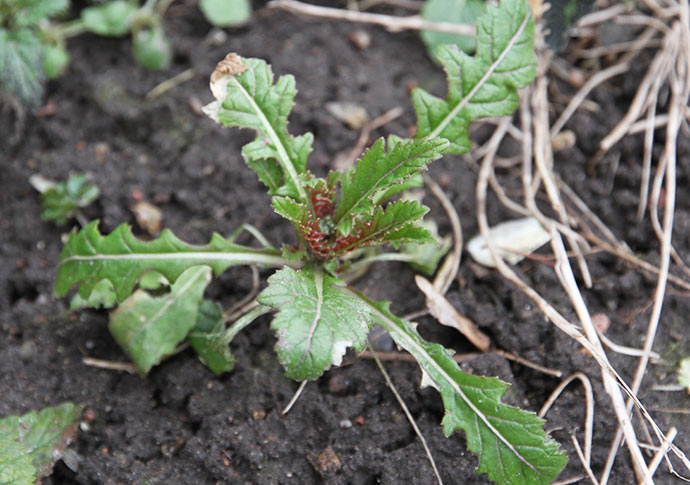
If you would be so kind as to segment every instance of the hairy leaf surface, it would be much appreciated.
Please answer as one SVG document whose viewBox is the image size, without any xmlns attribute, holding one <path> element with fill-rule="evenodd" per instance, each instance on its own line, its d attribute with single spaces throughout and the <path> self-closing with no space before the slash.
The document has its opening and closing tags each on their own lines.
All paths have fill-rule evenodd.
<svg viewBox="0 0 690 485">
<path fill-rule="evenodd" d="M 211 279 L 212 268 L 206 266 L 194 266 L 184 271 L 171 286 L 169 293 L 161 296 L 152 296 L 144 290 L 138 290 L 123 302 L 111 315 L 109 327 L 115 339 L 131 358 L 140 374 L 144 375 L 154 366 L 158 364 L 164 356 L 173 352 L 178 344 L 184 340 L 197 323 L 197 318 L 204 291 Z"/>
<path fill-rule="evenodd" d="M 61 458 L 63 451 L 76 436 L 77 427 L 76 423 L 81 414 L 82 406 L 68 402 L 55 407 L 46 408 L 40 411 L 32 412 L 19 416 L 15 415 L 0 419 L 0 484 L 30 485 L 36 482 L 39 478 L 50 475 L 54 463 Z"/>
<path fill-rule="evenodd" d="M 435 241 L 427 230 L 414 224 L 428 212 L 428 208 L 415 201 L 400 200 L 389 204 L 384 208 L 377 207 L 370 220 L 357 223 L 357 226 L 350 236 L 353 240 L 348 244 L 344 244 L 335 250 L 339 253 L 344 253 L 354 248 L 382 244 L 390 244 L 397 248 L 401 243 L 412 242 L 421 244 Z"/>
<path fill-rule="evenodd" d="M 13 8 L 18 8 L 13 20 L 14 26 L 23 27 L 34 26 L 40 22 L 67 10 L 69 6 L 69 0 L 24 0 L 22 1 L 9 2 L 15 4 Z"/>
<path fill-rule="evenodd" d="M 217 100 L 203 108 L 207 114 L 222 125 L 249 128 L 257 131 L 257 138 L 243 148 L 243 155 L 248 165 L 257 171 L 261 180 L 269 187 L 272 195 L 286 195 L 307 202 L 306 194 L 298 176 L 306 171 L 306 161 L 311 149 L 313 138 L 310 133 L 294 137 L 287 132 L 288 116 L 293 106 L 296 93 L 294 77 L 290 75 L 281 76 L 273 85 L 273 73 L 270 66 L 264 61 L 259 59 L 246 59 L 234 54 L 228 54 L 224 60 L 219 63 L 211 78 L 211 90 Z M 282 180 L 279 185 L 274 181 L 277 167 L 282 170 Z M 266 160 L 274 160 L 276 164 L 271 164 Z"/>
<path fill-rule="evenodd" d="M 0 30 L 0 85 L 15 95 L 24 103 L 29 106 L 37 106 L 42 98 L 44 75 L 42 65 L 43 60 L 41 43 L 34 31 L 27 28 L 22 28 L 15 31 Z"/>
<path fill-rule="evenodd" d="M 159 238 L 149 242 L 142 241 L 134 236 L 128 224 L 121 224 L 110 235 L 102 236 L 98 229 L 98 221 L 94 221 L 78 232 L 71 234 L 61 253 L 54 289 L 55 296 L 64 296 L 73 285 L 80 284 L 79 293 L 83 298 L 87 298 L 96 284 L 105 278 L 112 282 L 118 301 L 123 301 L 132 291 L 139 277 L 146 271 L 155 271 L 163 275 L 172 284 L 183 271 L 192 266 L 205 265 L 212 267 L 217 275 L 231 266 L 246 264 L 263 264 L 279 266 L 285 263 L 277 250 L 250 248 L 232 243 L 218 234 L 213 235 L 209 244 L 202 246 L 189 245 L 180 240 L 169 230 L 164 230 Z"/>
<path fill-rule="evenodd" d="M 416 139 L 442 137 L 450 141 L 450 152 L 459 154 L 467 152 L 471 147 L 468 136 L 468 125 L 478 118 L 511 115 L 518 103 L 517 89 L 526 85 L 533 79 L 536 72 L 536 57 L 533 50 L 534 22 L 529 5 L 525 0 L 502 0 L 497 8 L 488 5 L 486 13 L 479 18 L 477 29 L 477 50 L 474 57 L 468 56 L 456 46 L 443 46 L 438 49 L 437 58 L 446 72 L 449 92 L 444 100 L 419 89 L 413 91 L 412 96 L 418 122 Z"/>
<path fill-rule="evenodd" d="M 550 484 L 567 464 L 567 458 L 558 445 L 543 429 L 544 421 L 532 413 L 500 403 L 509 385 L 496 378 L 476 376 L 462 372 L 455 361 L 441 345 L 428 342 L 421 338 L 414 325 L 395 316 L 388 310 L 388 303 L 376 303 L 357 291 L 345 290 L 351 296 L 359 296 L 370 308 L 374 321 L 386 329 L 397 344 L 414 356 L 423 371 L 423 384 L 430 384 L 440 392 L 445 408 L 445 414 L 442 424 L 446 435 L 462 429 L 465 433 L 469 449 L 479 455 L 480 462 L 477 472 L 488 474 L 491 480 L 503 484 L 517 485 Z"/>
<path fill-rule="evenodd" d="M 386 154 L 384 139 L 379 139 L 370 149 L 365 152 L 355 167 L 343 174 L 341 181 L 341 196 L 336 206 L 334 218 L 334 222 L 342 234 L 347 236 L 352 229 L 356 216 L 361 215 L 365 219 L 373 214 L 378 195 L 387 192 L 390 188 L 403 183 L 410 177 L 423 171 L 429 163 L 441 157 L 444 149 L 449 145 L 446 141 L 441 139 L 423 140 L 408 140 L 395 143 L 389 140 L 389 148 Z"/>
<path fill-rule="evenodd" d="M 283 268 L 268 279 L 269 285 L 257 298 L 260 303 L 279 310 L 270 325 L 279 337 L 275 348 L 280 361 L 285 367 L 287 376 L 297 380 L 316 379 L 332 365 L 339 365 L 348 347 L 352 347 L 358 351 L 363 350 L 370 324 L 370 315 L 367 306 L 357 298 L 346 295 L 337 289 L 343 282 L 324 272 L 323 268 L 316 266 L 307 266 L 298 271 L 291 268 Z"/>
</svg>

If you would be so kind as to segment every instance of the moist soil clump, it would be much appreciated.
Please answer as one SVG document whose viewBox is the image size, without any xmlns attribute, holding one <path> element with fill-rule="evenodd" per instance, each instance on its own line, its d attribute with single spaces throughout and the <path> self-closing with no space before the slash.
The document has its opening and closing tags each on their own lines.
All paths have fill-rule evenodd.
<svg viewBox="0 0 690 485">
<path fill-rule="evenodd" d="M 72 172 L 89 172 L 102 191 L 100 199 L 85 210 L 85 217 L 98 220 L 105 234 L 122 222 L 137 223 L 129 207 L 141 197 L 163 209 L 164 225 L 188 243 L 206 243 L 214 231 L 227 235 L 247 221 L 257 227 L 274 243 L 295 243 L 291 225 L 273 213 L 267 192 L 241 159 L 241 147 L 253 138 L 252 132 L 220 128 L 198 111 L 211 98 L 206 79 L 228 51 L 267 60 L 276 75 L 294 74 L 299 91 L 289 127 L 293 134 L 311 131 L 316 139 L 309 167 L 320 176 L 332 167 L 337 155 L 352 149 L 359 135 L 326 112 L 327 102 L 346 101 L 364 105 L 372 119 L 399 105 L 405 114 L 373 133 L 372 138 L 392 133 L 408 137 L 416 125 L 408 89 L 417 85 L 442 96 L 446 87 L 442 70 L 430 61 L 416 33 L 390 34 L 379 28 L 301 19 L 278 11 L 260 11 L 247 27 L 230 31 L 221 43 L 195 9 L 181 5 L 171 9 L 165 23 L 176 52 L 174 65 L 165 72 L 151 73 L 134 65 L 128 42 L 85 36 L 69 41 L 73 60 L 65 76 L 50 85 L 44 102 L 55 106 L 52 116 L 30 116 L 17 144 L 2 141 L 0 189 L 0 363 L 0 416 L 21 413 L 70 400 L 86 405 L 89 412 L 68 465 L 61 460 L 45 484 L 156 483 L 358 484 L 433 483 L 434 475 L 421 445 L 374 362 L 350 354 L 343 364 L 307 386 L 291 412 L 281 413 L 299 385 L 285 377 L 273 351 L 275 340 L 265 317 L 232 341 L 237 367 L 219 378 L 206 369 L 189 349 L 169 359 L 144 378 L 83 364 L 84 356 L 113 361 L 128 360 L 108 332 L 106 311 L 69 312 L 68 301 L 50 298 L 63 233 L 71 229 L 40 221 L 40 198 L 27 181 L 32 174 L 63 181 Z M 466 258 L 448 295 L 449 301 L 490 335 L 494 346 L 569 375 L 579 370 L 589 375 L 594 385 L 595 413 L 592 469 L 603 468 L 617 423 L 601 381 L 599 367 L 577 344 L 550 324 L 530 301 L 493 271 L 481 271 Z M 613 121 L 623 116 L 636 86 L 597 89 L 594 96 L 604 113 L 577 112 L 567 127 L 577 134 L 577 145 L 556 154 L 556 171 L 636 254 L 654 263 L 659 245 L 650 225 L 637 223 L 635 216 L 640 180 L 641 139 L 627 138 L 615 148 L 617 170 L 608 158 L 588 172 L 588 162 Z M 642 347 L 655 280 L 602 252 L 587 258 L 595 285 L 583 293 L 591 312 L 610 315 L 609 339 L 626 346 Z M 489 483 L 475 472 L 477 458 L 467 451 L 462 434 L 444 438 L 440 424 L 444 409 L 436 390 L 419 388 L 421 376 L 417 365 L 403 361 L 384 364 L 428 442 L 445 484 Z M 655 391 L 651 385 L 674 382 L 675 364 L 690 352 L 690 343 L 685 336 L 690 304 L 685 295 L 669 291 L 655 347 L 664 363 L 651 366 L 640 396 L 663 430 L 678 427 L 677 446 L 690 450 L 690 417 L 662 410 L 688 407 L 684 394 Z M 463 364 L 464 371 L 498 377 L 513 384 L 504 401 L 536 412 L 560 380 L 489 353 Z M 414 271 L 401 263 L 379 263 L 357 284 L 375 299 L 392 301 L 392 309 L 398 316 L 424 307 L 424 298 L 414 284 Z M 455 205 L 466 235 L 477 233 L 474 200 L 476 165 L 467 159 L 448 155 L 429 169 Z M 583 474 L 570 438 L 573 433 L 582 441 L 585 407 L 580 386 L 569 386 L 547 417 L 546 428 L 567 452 L 570 461 L 561 478 Z M 550 266 L 536 259 L 518 264 L 519 275 L 572 320 L 577 320 Z M 207 294 L 230 306 L 251 290 L 251 273 L 233 268 L 215 281 Z M 475 351 L 464 338 L 426 316 L 419 319 L 422 335 L 460 353 Z M 690 254 L 690 192 L 678 190 L 674 244 L 681 256 Z M 158 83 L 191 66 L 198 75 L 151 102 L 144 95 Z M 619 453 L 609 484 L 629 484 L 635 481 L 626 450 Z M 690 181 L 688 138 L 679 145 L 678 187 Z M 629 383 L 637 361 L 611 352 L 612 363 Z M 425 201 L 445 234 L 450 230 L 440 205 L 428 195 Z M 489 220 L 496 222 L 512 216 L 493 198 L 489 201 Z M 371 44 L 362 50 L 351 40 L 355 30 L 370 36 Z M 675 478 L 660 470 L 656 483 L 675 483 Z M 0 131 L 10 133 L 14 128 L 11 118 L 4 117 Z M 498 175 L 503 179 L 516 175 L 508 169 Z M 384 351 L 392 345 L 383 338 L 378 343 Z"/>
</svg>

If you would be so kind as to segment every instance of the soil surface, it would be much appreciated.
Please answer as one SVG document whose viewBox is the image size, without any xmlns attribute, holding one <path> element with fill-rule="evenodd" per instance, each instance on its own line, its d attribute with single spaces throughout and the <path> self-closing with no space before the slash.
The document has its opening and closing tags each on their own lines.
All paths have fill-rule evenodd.
<svg viewBox="0 0 690 485">
<path fill-rule="evenodd" d="M 72 400 L 91 409 L 67 464 L 59 461 L 47 484 L 153 483 L 344 484 L 427 484 L 435 481 L 423 448 L 373 361 L 354 357 L 309 385 L 287 415 L 280 414 L 299 385 L 285 378 L 272 350 L 275 341 L 265 317 L 240 334 L 231 345 L 238 361 L 234 372 L 218 378 L 203 366 L 192 351 L 185 351 L 154 368 L 147 378 L 85 365 L 84 356 L 120 362 L 128 360 L 107 331 L 107 311 L 68 312 L 68 299 L 52 300 L 51 289 L 63 235 L 76 221 L 62 228 L 40 220 L 40 198 L 27 181 L 32 174 L 63 181 L 72 172 L 90 172 L 102 191 L 100 199 L 84 211 L 87 218 L 99 218 L 103 233 L 129 221 L 142 236 L 130 207 L 139 196 L 161 207 L 165 226 L 190 243 L 206 243 L 214 231 L 227 235 L 246 221 L 255 225 L 274 243 L 295 241 L 290 225 L 272 212 L 268 194 L 240 157 L 241 146 L 253 138 L 252 132 L 221 128 L 199 113 L 198 107 L 212 99 L 206 82 L 217 61 L 230 51 L 268 60 L 276 74 L 294 74 L 299 92 L 289 128 L 294 135 L 311 130 L 316 140 L 309 167 L 318 174 L 326 173 L 336 155 L 351 148 L 359 136 L 323 109 L 329 101 L 360 103 L 373 118 L 399 105 L 405 114 L 371 135 L 409 135 L 415 124 L 408 88 L 417 85 L 441 95 L 446 91 L 443 73 L 428 57 L 416 33 L 391 34 L 379 28 L 305 19 L 276 11 L 260 11 L 246 28 L 225 31 L 228 37 L 219 39 L 193 6 L 175 2 L 166 15 L 166 27 L 177 54 L 169 71 L 152 73 L 134 65 L 128 41 L 85 36 L 69 41 L 73 60 L 65 76 L 49 86 L 42 117 L 30 113 L 20 142 L 11 147 L 5 139 L 0 154 L 0 417 Z M 592 379 L 596 401 L 592 467 L 596 473 L 603 467 L 617 423 L 601 383 L 600 368 L 573 341 L 550 324 L 527 298 L 492 271 L 481 271 L 466 257 L 447 298 L 492 337 L 492 345 L 568 375 L 581 370 Z M 649 222 L 635 222 L 642 153 L 642 139 L 627 138 L 591 174 L 586 167 L 600 140 L 625 112 L 647 64 L 641 61 L 634 71 L 593 93 L 602 112 L 579 111 L 567 126 L 577 134 L 577 145 L 556 154 L 556 171 L 638 255 L 657 262 L 659 245 Z M 583 294 L 592 313 L 606 313 L 612 321 L 607 336 L 619 344 L 642 347 L 655 281 L 609 254 L 600 253 L 587 258 L 595 284 Z M 654 391 L 653 384 L 674 384 L 677 361 L 690 353 L 690 341 L 686 336 L 690 300 L 678 291 L 669 290 L 655 347 L 665 361 L 650 367 L 640 396 L 663 430 L 678 427 L 677 446 L 690 451 L 690 416 L 663 410 L 688 407 L 685 393 Z M 421 374 L 414 363 L 390 362 L 385 365 L 428 442 L 446 484 L 489 483 L 474 472 L 478 459 L 467 451 L 462 434 L 444 438 L 440 424 L 444 410 L 436 390 L 419 388 Z M 489 353 L 462 366 L 471 373 L 498 376 L 513 385 L 505 401 L 536 412 L 560 380 Z M 399 263 L 380 263 L 357 284 L 374 298 L 392 300 L 392 310 L 399 315 L 424 307 L 424 298 L 414 285 L 414 271 Z M 455 204 L 467 237 L 477 232 L 474 199 L 477 166 L 469 160 L 448 155 L 429 170 Z M 580 384 L 569 386 L 547 417 L 546 429 L 561 443 L 571 461 L 560 478 L 582 475 L 570 434 L 582 439 L 585 405 Z M 682 257 L 690 254 L 690 156 L 687 137 L 679 148 L 678 185 L 674 242 Z M 516 266 L 520 275 L 574 322 L 575 317 L 550 265 L 528 260 Z M 215 280 L 207 294 L 228 305 L 241 299 L 252 286 L 248 269 L 233 269 Z M 460 352 L 474 351 L 463 337 L 425 317 L 419 319 L 422 334 Z M 153 86 L 191 66 L 198 75 L 150 103 L 143 97 Z M 610 484 L 635 483 L 626 449 L 620 451 Z M 636 364 L 635 358 L 609 353 L 614 365 L 630 383 Z M 425 200 L 444 233 L 450 230 L 444 213 L 430 194 Z M 513 216 L 490 198 L 489 218 L 494 223 Z M 361 50 L 350 40 L 356 30 L 368 34 L 372 44 Z M 15 129 L 6 113 L 0 122 L 0 134 Z M 664 469 L 656 474 L 657 483 L 676 483 Z M 499 176 L 505 182 L 519 169 L 505 169 Z"/>
</svg>

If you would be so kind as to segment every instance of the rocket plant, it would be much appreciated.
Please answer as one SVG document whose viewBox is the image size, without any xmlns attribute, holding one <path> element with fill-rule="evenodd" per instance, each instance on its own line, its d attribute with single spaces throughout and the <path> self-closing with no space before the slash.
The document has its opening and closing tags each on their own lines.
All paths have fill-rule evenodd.
<svg viewBox="0 0 690 485">
<path fill-rule="evenodd" d="M 518 104 L 518 89 L 529 83 L 535 75 L 536 60 L 533 48 L 534 21 L 526 0 L 502 0 L 498 7 L 489 6 L 477 22 L 477 52 L 472 58 L 454 46 L 439 47 L 436 55 L 447 75 L 447 95 L 443 99 L 416 88 L 412 94 L 418 129 L 413 140 L 392 136 L 375 142 L 349 171 L 331 171 L 325 179 L 315 176 L 306 167 L 313 140 L 311 132 L 295 136 L 288 132 L 288 119 L 296 92 L 294 78 L 288 74 L 275 79 L 267 62 L 230 54 L 217 65 L 210 82 L 215 100 L 204 111 L 220 125 L 255 130 L 256 138 L 241 149 L 244 160 L 269 190 L 274 211 L 292 223 L 300 244 L 277 249 L 253 229 L 264 247 L 256 248 L 235 243 L 236 234 L 228 238 L 214 234 L 207 246 L 186 245 L 167 229 L 154 241 L 145 242 L 135 237 L 125 223 L 106 236 L 99 232 L 97 220 L 70 235 L 60 257 L 54 292 L 62 297 L 76 284 L 81 306 L 120 304 L 111 314 L 110 331 L 143 375 L 186 340 L 213 372 L 231 371 L 234 361 L 229 345 L 233 336 L 263 314 L 274 313 L 271 326 L 278 338 L 274 348 L 287 376 L 295 380 L 316 379 L 334 365 L 340 364 L 347 349 L 363 350 L 371 326 L 381 325 L 399 346 L 414 356 L 422 370 L 422 382 L 439 390 L 446 411 L 442 424 L 446 436 L 463 429 L 470 449 L 479 456 L 478 472 L 501 484 L 550 484 L 568 461 L 556 442 L 543 431 L 544 422 L 537 415 L 499 402 L 510 385 L 492 377 L 464 374 L 444 346 L 423 340 L 414 324 L 393 315 L 387 302 L 376 302 L 341 279 L 344 270 L 373 246 L 389 245 L 393 248 L 433 242 L 433 236 L 420 223 L 428 209 L 416 201 L 398 197 L 404 190 L 421 185 L 421 174 L 430 163 L 447 153 L 460 154 L 469 151 L 468 125 L 479 118 L 511 115 Z M 204 298 L 204 291 L 212 277 L 235 265 L 254 265 L 277 269 L 248 311 L 227 325 L 221 306 Z"/>
</svg>

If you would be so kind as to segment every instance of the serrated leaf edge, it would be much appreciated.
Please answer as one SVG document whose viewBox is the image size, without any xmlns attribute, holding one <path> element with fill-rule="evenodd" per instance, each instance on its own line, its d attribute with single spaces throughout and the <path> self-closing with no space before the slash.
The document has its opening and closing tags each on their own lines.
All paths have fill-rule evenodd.
<svg viewBox="0 0 690 485">
<path fill-rule="evenodd" d="M 524 458 L 512 444 L 503 436 L 499 430 L 494 427 L 488 419 L 472 402 L 462 390 L 455 381 L 434 359 L 430 357 L 426 360 L 445 380 L 462 400 L 499 440 L 521 461 L 538 475 L 542 474 L 528 460 Z M 428 353 L 424 348 L 419 345 L 403 331 L 399 328 L 398 324 L 392 320 L 376 306 L 373 302 L 363 295 L 348 288 L 344 288 L 341 290 L 351 296 L 359 298 L 368 305 L 372 314 L 384 323 L 384 327 L 399 344 L 403 347 L 408 346 L 416 352 L 421 355 L 427 355 Z M 427 385 L 429 380 L 434 381 L 427 373 Z"/>
<path fill-rule="evenodd" d="M 531 17 L 531 10 L 527 9 L 525 17 L 517 30 L 510 40 L 506 47 L 500 54 L 496 60 L 490 65 L 488 70 L 479 80 L 466 96 L 464 96 L 442 121 L 426 138 L 438 138 L 443 131 L 484 85 L 497 68 L 498 66 L 511 51 L 520 36 L 528 24 Z"/>
</svg>

